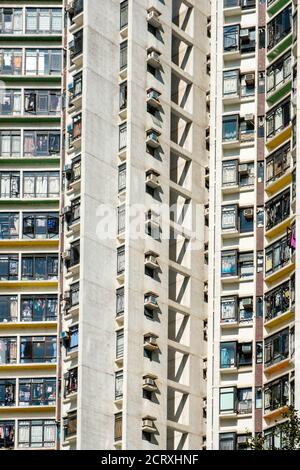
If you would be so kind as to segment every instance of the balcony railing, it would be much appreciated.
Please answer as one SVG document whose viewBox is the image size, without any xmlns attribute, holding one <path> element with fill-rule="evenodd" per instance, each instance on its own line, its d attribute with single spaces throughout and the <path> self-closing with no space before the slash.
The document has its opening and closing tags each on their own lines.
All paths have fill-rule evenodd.
<svg viewBox="0 0 300 470">
<path fill-rule="evenodd" d="M 282 222 L 289 217 L 290 213 L 290 189 L 287 189 L 282 193 L 277 196 L 271 200 L 265 205 L 266 224 L 266 229 L 267 231 L 271 229 Z"/>
<path fill-rule="evenodd" d="M 294 277 L 289 281 L 288 281 L 269 292 L 265 296 L 265 323 L 289 311 L 295 304 L 295 279 Z"/>
<path fill-rule="evenodd" d="M 266 185 L 270 184 L 278 179 L 286 173 L 289 168 L 291 168 L 292 161 L 290 151 L 290 143 L 289 143 L 282 147 L 277 151 L 269 156 L 266 161 Z"/>
<path fill-rule="evenodd" d="M 269 52 L 272 49 L 284 39 L 292 30 L 292 6 L 290 5 L 280 12 L 268 25 L 268 43 L 267 48 Z"/>
<path fill-rule="evenodd" d="M 291 242 L 290 237 L 286 236 L 269 246 L 265 251 L 265 271 L 266 277 L 276 272 L 284 267 L 291 261 L 292 257 L 293 247 L 291 246 Z"/>
</svg>

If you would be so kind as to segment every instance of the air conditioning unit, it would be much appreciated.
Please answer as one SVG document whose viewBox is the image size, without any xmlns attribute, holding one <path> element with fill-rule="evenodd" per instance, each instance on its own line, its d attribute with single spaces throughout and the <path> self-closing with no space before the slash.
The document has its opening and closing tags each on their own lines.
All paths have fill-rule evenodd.
<svg viewBox="0 0 300 470">
<path fill-rule="evenodd" d="M 204 213 L 207 218 L 209 215 L 209 208 L 205 208 Z"/>
<path fill-rule="evenodd" d="M 208 284 L 206 284 L 208 283 L 204 284 L 204 293 L 207 293 L 208 291 Z"/>
<path fill-rule="evenodd" d="M 153 172 L 149 172 L 146 176 L 146 183 L 148 186 L 155 187 L 159 186 L 160 183 L 159 182 L 158 175 Z"/>
<path fill-rule="evenodd" d="M 250 33 L 248 28 L 244 28 L 240 30 L 240 37 L 244 39 L 248 38 L 250 34 Z"/>
<path fill-rule="evenodd" d="M 242 174 L 248 174 L 249 172 L 248 165 L 246 164 L 240 164 L 239 167 L 239 173 Z"/>
<path fill-rule="evenodd" d="M 71 256 L 71 250 L 67 250 L 63 252 L 62 257 L 64 261 L 66 261 L 70 260 Z"/>
<path fill-rule="evenodd" d="M 160 17 L 160 12 L 155 9 L 150 9 L 152 10 L 148 11 L 147 17 L 147 21 L 154 27 L 157 28 L 160 26 L 159 15 Z"/>
<path fill-rule="evenodd" d="M 65 291 L 63 298 L 64 301 L 69 301 L 71 297 L 71 295 L 70 291 Z"/>
<path fill-rule="evenodd" d="M 66 164 L 64 167 L 64 172 L 67 174 L 71 172 L 72 170 L 72 165 L 70 164 Z"/>
<path fill-rule="evenodd" d="M 248 308 L 248 309 L 253 308 L 253 298 L 251 297 L 247 298 L 246 298 L 242 300 L 242 303 L 243 307 Z"/>
<path fill-rule="evenodd" d="M 62 331 L 60 334 L 60 336 L 61 340 L 65 340 L 69 339 L 69 332 L 65 331 Z"/>
<path fill-rule="evenodd" d="M 157 344 L 157 338 L 154 336 L 148 336 L 144 337 L 144 339 L 145 343 L 152 345 L 150 346 L 155 346 L 156 348 Z"/>
<path fill-rule="evenodd" d="M 254 114 L 250 113 L 252 114 L 247 114 L 244 116 L 244 120 L 247 121 L 254 121 Z"/>
<path fill-rule="evenodd" d="M 155 255 L 151 254 L 147 254 L 145 257 L 145 262 L 146 264 L 157 265 L 157 259 Z"/>
<path fill-rule="evenodd" d="M 246 209 L 245 208 L 244 213 L 245 218 L 249 219 L 253 219 L 254 215 L 254 211 L 253 208 L 248 208 L 250 209 Z"/>
<path fill-rule="evenodd" d="M 255 74 L 253 73 L 248 73 L 250 74 L 245 74 L 245 82 L 251 84 L 253 84 L 255 80 Z"/>
<path fill-rule="evenodd" d="M 154 428 L 154 424 L 153 420 L 152 420 L 148 418 L 144 419 L 143 418 L 142 425 L 143 427 L 152 428 Z"/>
<path fill-rule="evenodd" d="M 71 212 L 71 208 L 70 206 L 66 206 L 62 209 L 64 210 L 62 211 L 64 216 L 68 216 Z"/>
<path fill-rule="evenodd" d="M 69 42 L 68 47 L 71 52 L 73 52 L 75 48 L 75 41 L 73 40 Z"/>
<path fill-rule="evenodd" d="M 149 377 L 146 377 L 144 380 L 144 384 L 145 386 L 156 387 L 156 385 L 155 380 Z"/>
<path fill-rule="evenodd" d="M 70 14 L 74 13 L 74 1 L 72 0 L 71 1 L 67 3 L 66 8 L 66 12 L 70 13 Z"/>
</svg>

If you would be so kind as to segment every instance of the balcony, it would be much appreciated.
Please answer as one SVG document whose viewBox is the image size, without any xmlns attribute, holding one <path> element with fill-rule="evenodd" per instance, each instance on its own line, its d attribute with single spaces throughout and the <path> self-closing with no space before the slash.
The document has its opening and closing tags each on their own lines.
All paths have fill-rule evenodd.
<svg viewBox="0 0 300 470">
<path fill-rule="evenodd" d="M 293 276 L 290 280 L 270 291 L 266 293 L 264 301 L 265 301 L 265 327 L 268 328 L 276 327 L 280 324 L 291 320 L 294 315 L 295 301 L 295 277 Z"/>
<path fill-rule="evenodd" d="M 256 1 L 254 0 L 224 0 L 223 4 L 224 12 L 224 16 L 237 16 L 242 14 L 243 10 L 255 9 L 256 5 Z"/>
<path fill-rule="evenodd" d="M 66 8 L 69 15 L 71 21 L 70 32 L 72 32 L 77 28 L 81 27 L 83 24 L 83 22 L 84 0 L 71 0 L 71 1 L 67 6 Z"/>
<path fill-rule="evenodd" d="M 268 0 L 267 7 L 267 11 L 269 16 L 273 16 L 274 15 L 288 3 L 291 1 L 289 0 Z"/>
<path fill-rule="evenodd" d="M 290 144 L 289 142 L 283 146 L 276 151 L 267 157 L 266 162 L 266 192 L 270 195 L 277 192 L 290 184 L 292 180 L 292 156 L 290 150 Z"/>
<path fill-rule="evenodd" d="M 281 416 L 286 409 L 289 403 L 289 376 L 287 375 L 265 385 L 264 390 L 264 418 L 269 420 Z"/>
<path fill-rule="evenodd" d="M 289 52 L 279 59 L 267 69 L 267 100 L 269 105 L 273 105 L 278 101 L 288 94 L 292 89 L 292 62 L 291 53 Z"/>
<path fill-rule="evenodd" d="M 290 137 L 292 132 L 291 127 L 291 103 L 290 98 L 288 98 L 282 102 L 267 113 L 266 120 L 267 135 L 266 136 L 266 144 L 269 151 L 274 149 L 285 142 Z"/>
<path fill-rule="evenodd" d="M 82 66 L 83 56 L 83 30 L 80 30 L 74 34 L 73 39 L 69 44 L 70 58 L 70 63 L 71 67 L 73 65 L 79 68 Z"/>
<path fill-rule="evenodd" d="M 290 200 L 290 187 L 272 199 L 268 201 L 265 205 L 265 228 L 266 230 L 265 235 L 268 239 L 280 234 L 283 231 L 289 226 L 291 221 L 290 218 L 291 213 Z"/>
<path fill-rule="evenodd" d="M 292 344 L 292 339 L 291 332 L 288 327 L 284 329 L 275 334 L 266 338 L 264 343 L 265 347 L 264 356 L 264 361 L 265 373 L 272 374 L 288 366 L 290 362 L 290 344 Z"/>
<path fill-rule="evenodd" d="M 268 51 L 267 56 L 270 62 L 277 57 L 292 44 L 293 37 L 292 30 L 292 5 L 289 5 L 284 9 L 275 17 L 268 23 L 268 36 L 267 49 Z"/>
<path fill-rule="evenodd" d="M 277 241 L 265 249 L 265 281 L 268 283 L 274 282 L 281 277 L 285 275 L 293 269 L 294 265 L 294 258 L 293 254 L 295 250 L 294 245 L 295 247 L 295 235 L 290 236 L 286 236 Z"/>
</svg>

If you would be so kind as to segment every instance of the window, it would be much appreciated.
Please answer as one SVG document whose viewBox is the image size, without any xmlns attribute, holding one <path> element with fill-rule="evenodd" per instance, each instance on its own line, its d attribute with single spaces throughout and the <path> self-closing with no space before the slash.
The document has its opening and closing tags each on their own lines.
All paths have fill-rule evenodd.
<svg viewBox="0 0 300 470">
<path fill-rule="evenodd" d="M 127 66 L 127 52 L 128 46 L 127 41 L 124 41 L 124 42 L 120 44 L 120 70 L 124 70 Z"/>
<path fill-rule="evenodd" d="M 119 126 L 119 150 L 126 148 L 127 144 L 127 123 L 125 123 Z"/>
<path fill-rule="evenodd" d="M 117 413 L 115 416 L 114 433 L 114 437 L 115 441 L 119 441 L 122 440 L 122 413 Z"/>
<path fill-rule="evenodd" d="M 291 78 L 292 72 L 292 63 L 291 52 L 288 53 L 278 59 L 272 66 L 268 68 L 267 73 L 267 93 L 273 92 L 279 87 L 284 84 L 287 80 Z"/>
<path fill-rule="evenodd" d="M 237 276 L 238 273 L 237 268 L 237 253 L 236 249 L 231 251 L 223 251 L 221 255 L 221 277 L 236 276 Z"/>
<path fill-rule="evenodd" d="M 18 172 L 0 172 L 0 190 L 1 198 L 8 199 L 12 199 L 19 198 L 20 196 L 20 173 Z"/>
<path fill-rule="evenodd" d="M 22 8 L 0 8 L 0 34 L 21 34 L 23 30 L 22 24 L 23 20 L 23 12 Z"/>
<path fill-rule="evenodd" d="M 50 172 L 44 171 L 39 172 L 24 172 L 23 177 L 23 198 L 59 198 L 59 187 L 60 177 L 59 172 L 54 171 Z"/>
<path fill-rule="evenodd" d="M 71 285 L 70 288 L 70 306 L 73 307 L 79 305 L 79 295 L 80 291 L 79 286 L 80 286 L 79 282 L 76 283 Z"/>
<path fill-rule="evenodd" d="M 254 164 L 252 161 L 251 163 L 241 164 L 239 166 L 239 186 L 241 187 L 252 186 L 254 185 L 255 175 L 254 168 Z"/>
<path fill-rule="evenodd" d="M 76 74 L 73 79 L 72 92 L 71 100 L 77 97 L 82 95 L 82 72 Z"/>
<path fill-rule="evenodd" d="M 15 405 L 15 395 L 16 383 L 16 379 L 0 379 L 0 407 L 4 407 L 13 406 Z M 1 429 L 0 430 L 0 443 L 1 441 Z M 1 424 L 0 423 L 0 428 L 1 428 Z M 1 443 L 0 446 L 1 448 Z"/>
<path fill-rule="evenodd" d="M 124 82 L 120 84 L 119 93 L 119 107 L 120 111 L 121 111 L 127 108 L 127 82 Z"/>
<path fill-rule="evenodd" d="M 118 234 L 119 234 L 125 231 L 126 213 L 125 203 L 123 205 L 118 207 L 117 209 L 118 227 Z"/>
<path fill-rule="evenodd" d="M 231 70 L 233 71 L 229 71 L 223 72 L 223 96 L 227 97 L 228 96 L 234 96 L 239 94 L 240 77 L 240 73 L 239 70 Z"/>
<path fill-rule="evenodd" d="M 290 148 L 290 144 L 289 142 L 280 148 L 274 153 L 267 157 L 266 162 L 266 182 L 267 184 L 272 182 L 279 178 L 290 168 L 291 164 Z"/>
<path fill-rule="evenodd" d="M 241 118 L 240 121 L 240 136 L 239 136 L 241 143 L 245 142 L 249 142 L 254 140 L 255 132 L 255 128 L 254 119 L 252 115 L 251 114 L 249 119 Z"/>
<path fill-rule="evenodd" d="M 18 278 L 18 272 L 19 260 L 18 255 L 0 255 L 0 280 L 17 280 Z"/>
<path fill-rule="evenodd" d="M 220 344 L 220 365 L 221 369 L 226 368 L 234 368 L 237 366 L 236 357 L 236 342 L 225 342 Z"/>
<path fill-rule="evenodd" d="M 23 56 L 22 49 L 10 49 L 6 48 L 4 49 L 0 49 L 0 75 L 22 75 L 22 64 Z"/>
<path fill-rule="evenodd" d="M 118 191 L 119 193 L 125 190 L 126 188 L 126 163 L 121 165 L 118 168 Z"/>
<path fill-rule="evenodd" d="M 55 420 L 20 420 L 18 423 L 19 434 L 18 435 L 18 446 L 21 448 L 47 448 L 55 446 L 56 436 L 56 424 Z"/>
<path fill-rule="evenodd" d="M 125 270 L 125 248 L 124 246 L 117 248 L 117 273 L 118 275 L 122 274 Z"/>
<path fill-rule="evenodd" d="M 67 353 L 69 353 L 77 350 L 78 348 L 78 343 L 79 329 L 78 325 L 74 325 L 76 326 L 70 327 L 69 331 L 69 335 L 67 345 Z"/>
<path fill-rule="evenodd" d="M 0 323 L 15 322 L 18 320 L 18 303 L 17 296 L 5 295 L 0 295 Z"/>
<path fill-rule="evenodd" d="M 255 408 L 257 409 L 261 409 L 262 407 L 262 387 L 256 387 L 255 390 Z"/>
<path fill-rule="evenodd" d="M 261 364 L 263 361 L 263 342 L 259 342 L 261 341 L 257 342 L 256 343 L 256 364 Z"/>
<path fill-rule="evenodd" d="M 243 74 L 240 79 L 241 83 L 241 97 L 249 97 L 254 95 L 255 93 L 255 75 L 254 73 L 251 73 L 247 74 Z"/>
<path fill-rule="evenodd" d="M 279 224 L 289 217 L 290 213 L 290 187 L 284 191 L 277 196 L 268 201 L 265 206 L 266 224 L 266 230 L 270 230 L 275 226 Z"/>
<path fill-rule="evenodd" d="M 270 412 L 280 407 L 287 405 L 289 401 L 289 378 L 287 374 L 286 376 L 282 377 L 267 384 L 264 389 L 264 407 L 265 411 L 269 411 Z"/>
<path fill-rule="evenodd" d="M 232 161 L 226 161 L 222 163 L 222 185 L 225 186 L 234 186 L 238 185 L 238 163 L 237 159 Z"/>
<path fill-rule="evenodd" d="M 52 321 L 56 321 L 57 317 L 58 309 L 58 301 L 57 296 L 53 295 L 40 296 L 40 295 L 35 296 L 29 295 L 31 296 L 21 296 L 21 322 L 35 322 Z"/>
<path fill-rule="evenodd" d="M 235 141 L 239 139 L 239 115 L 230 115 L 228 116 L 223 116 L 223 142 L 230 141 Z"/>
<path fill-rule="evenodd" d="M 70 137 L 71 139 L 71 144 L 72 144 L 74 140 L 81 138 L 82 132 L 82 115 L 80 114 L 74 117 L 73 117 L 72 121 Z"/>
<path fill-rule="evenodd" d="M 50 34 L 48 33 L 56 34 L 60 34 L 62 31 L 62 10 L 59 8 L 26 8 L 26 33 L 33 34 Z"/>
<path fill-rule="evenodd" d="M 225 297 L 221 298 L 221 321 L 227 323 L 236 322 L 237 320 L 237 297 L 233 296 L 234 297 Z"/>
<path fill-rule="evenodd" d="M 117 289 L 116 294 L 116 315 L 117 317 L 122 315 L 124 312 L 124 295 L 125 295 L 124 291 L 124 287 L 120 287 L 122 288 Z"/>
<path fill-rule="evenodd" d="M 116 332 L 116 358 L 118 359 L 123 357 L 124 349 L 124 330 L 120 330 Z"/>
<path fill-rule="evenodd" d="M 123 398 L 123 370 L 115 373 L 115 400 L 119 400 Z"/>
<path fill-rule="evenodd" d="M 242 322 L 247 322 L 252 321 L 253 313 L 253 297 L 247 297 L 245 298 L 240 298 L 239 301 L 239 321 Z"/>
<path fill-rule="evenodd" d="M 240 49 L 241 53 L 250 53 L 255 52 L 256 38 L 256 30 L 255 26 L 250 28 L 241 28 L 240 31 Z"/>
<path fill-rule="evenodd" d="M 4 131 L 0 131 L 0 156 L 4 158 L 13 157 L 20 157 L 21 155 L 21 133 L 20 131 L 8 130 L 2 130 Z"/>
<path fill-rule="evenodd" d="M 56 401 L 56 378 L 31 378 L 27 379 L 19 379 L 19 406 L 46 406 L 50 405 L 54 406 Z"/>
<path fill-rule="evenodd" d="M 239 25 L 231 25 L 233 26 L 228 26 L 224 27 L 224 33 L 223 37 L 224 47 L 224 52 L 228 52 L 237 51 L 239 50 Z"/>
<path fill-rule="evenodd" d="M 83 53 L 83 30 L 80 30 L 73 35 L 73 41 L 70 42 L 72 43 L 69 43 L 70 54 L 71 60 L 77 56 Z"/>
<path fill-rule="evenodd" d="M 15 337 L 0 337 L 0 365 L 9 364 L 16 364 L 17 360 L 17 338 Z"/>
<path fill-rule="evenodd" d="M 265 348 L 264 352 L 265 362 L 265 366 L 268 367 L 281 361 L 287 358 L 289 354 L 289 329 L 287 328 L 265 339 Z"/>
<path fill-rule="evenodd" d="M 236 205 L 232 205 L 230 206 L 223 206 L 222 209 L 222 230 L 229 231 L 236 231 L 238 230 L 237 223 L 237 218 L 238 206 Z"/>
<path fill-rule="evenodd" d="M 219 436 L 219 450 L 225 450 L 229 451 L 231 450 L 235 450 L 236 446 L 236 434 L 234 433 L 221 433 Z"/>
<path fill-rule="evenodd" d="M 239 210 L 239 229 L 240 233 L 244 233 L 253 232 L 254 222 L 254 210 L 251 206 L 251 208 L 244 208 Z"/>
<path fill-rule="evenodd" d="M 266 276 L 267 276 L 277 271 L 286 265 L 290 261 L 291 257 L 292 250 L 290 244 L 288 236 L 285 236 L 265 249 L 265 272 Z"/>
<path fill-rule="evenodd" d="M 252 343 L 243 343 L 237 345 L 237 359 L 238 365 L 239 367 L 244 366 L 248 366 L 252 365 Z"/>
<path fill-rule="evenodd" d="M 124 0 L 120 5 L 120 30 L 122 30 L 128 23 L 128 0 Z"/>
<path fill-rule="evenodd" d="M 250 253 L 239 253 L 238 260 L 239 274 L 240 278 L 244 278 L 253 277 L 254 271 L 254 257 L 253 252 L 248 252 Z"/>
<path fill-rule="evenodd" d="M 42 254 L 40 255 L 22 255 L 22 272 L 21 274 L 22 280 L 54 280 L 58 278 L 58 255 L 46 255 Z"/>
<path fill-rule="evenodd" d="M 252 388 L 238 388 L 237 391 L 237 413 L 240 414 L 251 414 L 252 412 Z"/>
<path fill-rule="evenodd" d="M 64 418 L 63 420 L 64 434 L 64 438 L 65 440 L 77 434 L 77 412 L 75 411 L 67 414 L 67 418 Z"/>
<path fill-rule="evenodd" d="M 0 421 L 0 449 L 5 449 L 14 448 L 14 447 L 15 426 L 14 421 Z"/>
<path fill-rule="evenodd" d="M 20 337 L 20 363 L 56 363 L 56 336 L 49 336 L 43 337 L 37 336 L 39 337 Z"/>
<path fill-rule="evenodd" d="M 38 115 L 59 115 L 61 107 L 61 92 L 56 90 L 46 90 L 25 90 L 24 97 L 24 108 L 25 114 Z"/>
<path fill-rule="evenodd" d="M 6 89 L 0 89 L 0 115 L 20 115 L 21 113 L 21 90 L 12 89 L 8 89 L 4 88 Z"/>
<path fill-rule="evenodd" d="M 34 239 L 45 239 L 58 238 L 59 230 L 59 217 L 58 213 L 33 213 L 31 214 L 27 213 L 23 213 L 23 238 Z"/>
<path fill-rule="evenodd" d="M 284 9 L 274 18 L 269 22 L 267 27 L 268 29 L 268 45 L 267 47 L 269 51 L 274 47 L 287 35 L 291 32 L 292 26 L 292 5 L 289 5 Z"/>
<path fill-rule="evenodd" d="M 74 368 L 69 370 L 68 371 L 64 376 L 64 398 L 73 393 L 76 393 L 78 388 L 78 368 Z"/>
<path fill-rule="evenodd" d="M 281 450 L 283 445 L 283 435 L 282 431 L 279 426 L 275 426 L 271 428 L 270 428 L 264 432 L 264 449 L 267 450 Z"/>
<path fill-rule="evenodd" d="M 69 267 L 77 266 L 80 262 L 80 240 L 78 240 L 71 244 L 71 251 Z"/>
<path fill-rule="evenodd" d="M 220 388 L 220 413 L 226 413 L 230 414 L 235 413 L 236 409 L 236 388 L 234 387 L 226 387 L 224 388 Z"/>
<path fill-rule="evenodd" d="M 81 178 L 81 161 L 80 156 L 79 158 L 75 158 L 72 162 L 71 176 L 69 182 L 71 183 L 75 181 L 79 181 Z"/>
<path fill-rule="evenodd" d="M 268 321 L 279 316 L 288 311 L 292 307 L 295 297 L 295 288 L 294 283 L 292 278 L 291 280 L 284 283 L 272 290 L 268 292 L 265 296 L 265 321 Z"/>
<path fill-rule="evenodd" d="M 267 138 L 272 138 L 280 132 L 291 123 L 291 108 L 290 97 L 278 105 L 273 109 L 267 113 L 266 119 L 267 129 Z"/>
<path fill-rule="evenodd" d="M 24 131 L 24 157 L 30 157 L 49 156 L 58 155 L 60 152 L 60 131 L 58 130 L 49 131 L 45 130 L 37 130 L 35 131 Z"/>
<path fill-rule="evenodd" d="M 53 75 L 60 75 L 62 70 L 62 57 L 61 50 L 57 49 L 25 49 L 25 75 L 36 75 L 40 76 Z"/>
<path fill-rule="evenodd" d="M 14 239 L 19 237 L 19 214 L 17 213 L 0 213 L 0 239 Z"/>
</svg>

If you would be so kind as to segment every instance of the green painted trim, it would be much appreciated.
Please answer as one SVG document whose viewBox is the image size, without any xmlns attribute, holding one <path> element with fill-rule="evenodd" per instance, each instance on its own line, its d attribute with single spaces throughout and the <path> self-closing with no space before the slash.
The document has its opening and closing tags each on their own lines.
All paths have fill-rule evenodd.
<svg viewBox="0 0 300 470">
<path fill-rule="evenodd" d="M 54 36 L 44 35 L 46 36 L 38 35 L 1 35 L 0 33 L 0 38 L 1 42 L 16 42 L 20 41 L 25 42 L 57 42 L 61 44 L 62 44 L 62 36 L 52 35 Z"/>
<path fill-rule="evenodd" d="M 268 53 L 267 56 L 270 61 L 272 61 L 278 56 L 286 49 L 292 45 L 293 37 L 293 33 L 291 32 Z"/>
<path fill-rule="evenodd" d="M 20 206 L 20 207 L 24 206 L 28 206 L 35 205 L 33 206 L 40 205 L 44 205 L 49 206 L 51 205 L 57 207 L 59 206 L 59 200 L 31 200 L 16 199 L 14 200 L 6 199 L 8 200 L 2 199 L 0 199 L 0 207 L 3 206 Z"/>
<path fill-rule="evenodd" d="M 43 165 L 56 166 L 60 167 L 60 158 L 54 157 L 56 158 L 50 157 L 46 158 L 40 157 L 35 157 L 25 158 L 27 157 L 19 158 L 14 158 L 16 157 L 8 158 L 1 158 L 0 156 L 0 168 L 2 165 L 7 166 L 12 166 L 19 165 L 23 167 L 24 166 L 38 166 Z"/>
<path fill-rule="evenodd" d="M 289 92 L 292 90 L 292 79 L 290 79 L 287 83 L 278 90 L 277 90 L 267 98 L 268 103 L 274 104 L 275 103 L 281 99 Z"/>
<path fill-rule="evenodd" d="M 292 1 L 290 0 L 275 0 L 275 1 L 271 6 L 267 8 L 267 13 L 268 11 L 269 16 L 273 16 L 276 13 L 283 7 L 290 2 Z"/>
<path fill-rule="evenodd" d="M 21 75 L 17 76 L 1 76 L 0 74 L 0 80 L 4 82 L 31 82 L 38 83 L 51 82 L 60 83 L 61 81 L 61 77 L 60 75 L 56 76 L 25 76 Z"/>
<path fill-rule="evenodd" d="M 12 123 L 21 124 L 29 124 L 38 122 L 41 123 L 60 123 L 60 117 L 54 116 L 30 116 L 26 117 L 10 116 L 0 116 L 0 124 L 8 124 Z"/>
</svg>

